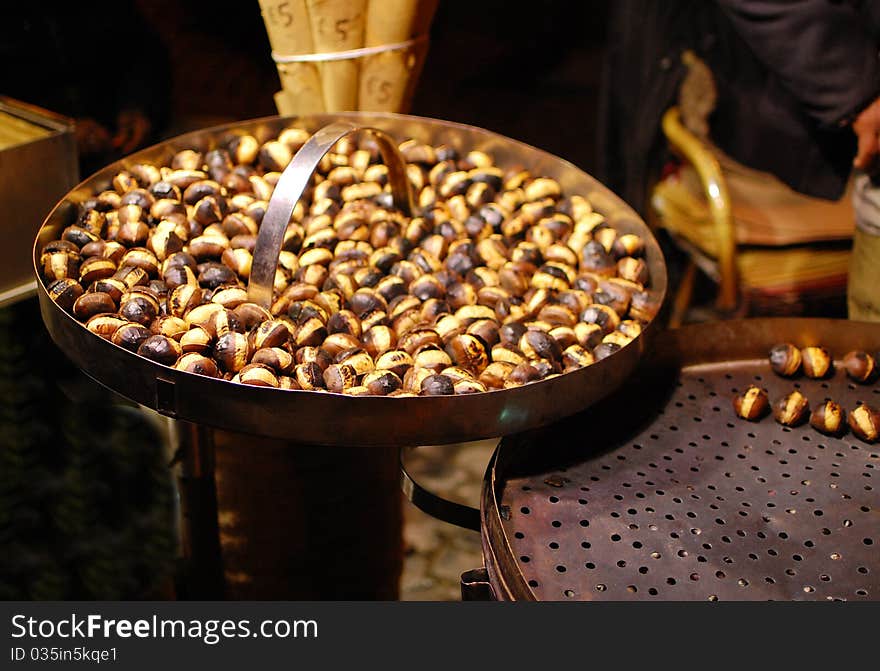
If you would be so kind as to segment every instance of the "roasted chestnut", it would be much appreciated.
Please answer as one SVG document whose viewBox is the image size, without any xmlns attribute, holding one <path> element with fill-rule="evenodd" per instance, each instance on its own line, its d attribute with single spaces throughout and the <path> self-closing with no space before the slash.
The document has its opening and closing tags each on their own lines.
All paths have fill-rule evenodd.
<svg viewBox="0 0 880 671">
<path fill-rule="evenodd" d="M 877 366 L 875 358 L 871 355 L 863 351 L 851 351 L 844 356 L 843 364 L 847 374 L 851 379 L 859 383 L 864 384 L 870 382 L 876 377 L 877 371 Z"/>
<path fill-rule="evenodd" d="M 74 305 L 77 299 L 84 294 L 81 284 L 72 278 L 57 279 L 46 288 L 50 297 L 60 306 L 68 312 L 72 311 Z"/>
<path fill-rule="evenodd" d="M 562 364 L 566 372 L 588 366 L 595 362 L 595 357 L 593 353 L 578 344 L 573 344 L 564 350 L 562 357 Z"/>
<path fill-rule="evenodd" d="M 81 284 L 87 287 L 97 280 L 112 277 L 116 272 L 116 265 L 112 260 L 98 257 L 91 257 L 82 262 L 79 268 L 79 280 Z"/>
<path fill-rule="evenodd" d="M 774 417 L 777 422 L 786 426 L 797 426 L 803 423 L 810 415 L 809 403 L 806 397 L 798 390 L 795 390 L 786 396 L 780 399 L 774 404 L 773 411 Z"/>
<path fill-rule="evenodd" d="M 151 335 L 142 342 L 137 350 L 138 354 L 158 363 L 168 366 L 172 366 L 182 354 L 181 348 L 178 342 L 166 336 L 160 335 Z"/>
<path fill-rule="evenodd" d="M 761 419 L 769 410 L 769 399 L 766 391 L 755 386 L 751 386 L 744 392 L 733 398 L 733 406 L 737 416 L 750 421 L 756 421 Z"/>
<path fill-rule="evenodd" d="M 87 321 L 92 317 L 99 314 L 106 314 L 116 312 L 116 304 L 108 293 L 100 292 L 94 292 L 82 293 L 80 287 L 80 295 L 74 302 L 72 307 L 74 316 L 83 321 Z"/>
<path fill-rule="evenodd" d="M 557 362 L 561 360 L 562 352 L 558 343 L 548 334 L 542 331 L 534 330 L 527 330 L 520 339 L 519 344 L 519 348 L 528 359 L 545 359 Z"/>
<path fill-rule="evenodd" d="M 387 395 L 402 388 L 402 381 L 397 374 L 389 370 L 383 370 L 379 369 L 365 375 L 362 382 L 372 395 Z"/>
<path fill-rule="evenodd" d="M 793 345 L 789 343 L 781 343 L 772 347 L 769 353 L 769 361 L 772 369 L 778 374 L 785 377 L 793 377 L 800 371 L 802 360 L 801 351 Z"/>
<path fill-rule="evenodd" d="M 103 314 L 92 316 L 86 323 L 86 328 L 93 333 L 105 339 L 110 340 L 118 328 L 129 322 L 115 315 Z"/>
<path fill-rule="evenodd" d="M 196 352 L 184 353 L 174 366 L 178 370 L 208 377 L 219 377 L 220 373 L 216 362 L 212 359 Z"/>
<path fill-rule="evenodd" d="M 150 327 L 151 333 L 168 336 L 180 341 L 181 337 L 186 333 L 189 327 L 183 319 L 169 315 L 160 315 L 151 323 Z"/>
<path fill-rule="evenodd" d="M 428 376 L 421 381 L 421 393 L 428 396 L 445 395 L 451 395 L 455 393 L 454 383 L 450 377 L 442 374 L 434 374 Z"/>
<path fill-rule="evenodd" d="M 214 338 L 213 334 L 204 327 L 196 325 L 184 333 L 179 338 L 183 353 L 194 352 L 204 353 L 211 348 Z"/>
<path fill-rule="evenodd" d="M 288 326 L 282 321 L 278 320 L 270 320 L 262 323 L 252 332 L 253 348 L 255 350 L 266 348 L 282 347 L 287 343 L 291 336 Z"/>
<path fill-rule="evenodd" d="M 279 384 L 278 378 L 271 368 L 261 363 L 251 363 L 241 369 L 238 374 L 238 381 L 243 384 L 256 386 L 278 388 Z"/>
<path fill-rule="evenodd" d="M 268 366 L 278 373 L 286 373 L 293 368 L 294 360 L 293 356 L 287 350 L 277 347 L 265 347 L 254 352 L 251 363 L 260 363 Z"/>
<path fill-rule="evenodd" d="M 201 288 L 194 284 L 181 284 L 172 290 L 171 294 L 167 297 L 167 312 L 174 316 L 183 317 L 192 309 L 200 305 L 202 302 L 203 293 Z"/>
<path fill-rule="evenodd" d="M 832 369 L 833 362 L 831 357 L 827 350 L 818 346 L 810 346 L 801 350 L 802 364 L 804 372 L 808 377 L 818 379 L 826 377 Z"/>
<path fill-rule="evenodd" d="M 332 392 L 340 393 L 351 387 L 355 386 L 358 381 L 358 376 L 354 367 L 348 364 L 343 363 L 341 364 L 333 364 L 327 367 L 323 372 L 323 380 L 326 388 Z"/>
<path fill-rule="evenodd" d="M 378 356 L 375 362 L 376 370 L 388 370 L 396 374 L 399 378 L 403 378 L 408 370 L 414 365 L 414 360 L 410 354 L 402 350 L 390 350 Z"/>
<path fill-rule="evenodd" d="M 843 432 L 846 426 L 846 416 L 842 407 L 837 403 L 831 400 L 827 400 L 815 408 L 810 417 L 810 423 L 812 427 L 823 434 L 835 436 Z"/>
<path fill-rule="evenodd" d="M 507 388 L 524 385 L 530 382 L 536 381 L 541 379 L 541 375 L 538 369 L 530 363 L 523 363 L 514 367 L 508 375 L 504 385 Z"/>
<path fill-rule="evenodd" d="M 323 372 L 320 366 L 312 360 L 311 362 L 301 363 L 296 366 L 294 370 L 295 379 L 302 390 L 307 390 L 324 389 Z"/>
<path fill-rule="evenodd" d="M 128 350 L 136 352 L 144 341 L 152 335 L 151 330 L 142 325 L 135 323 L 123 324 L 118 328 L 111 338 L 111 342 Z"/>
<path fill-rule="evenodd" d="M 586 308 L 580 317 L 581 321 L 588 324 L 595 324 L 600 327 L 605 335 L 615 330 L 620 324 L 620 318 L 617 312 L 612 308 L 608 306 L 599 304 L 592 304 Z"/>
<path fill-rule="evenodd" d="M 621 349 L 621 344 L 614 342 L 605 342 L 604 340 L 592 350 L 596 361 L 600 361 L 612 355 Z"/>
<path fill-rule="evenodd" d="M 426 369 L 430 370 L 434 372 L 439 372 L 453 363 L 451 357 L 442 349 L 434 345 L 427 345 L 416 352 L 413 356 L 414 367 Z"/>
<path fill-rule="evenodd" d="M 233 331 L 229 331 L 219 336 L 213 350 L 213 356 L 223 370 L 230 373 L 238 373 L 247 364 L 249 357 L 249 349 L 248 338 L 243 334 Z"/>
<path fill-rule="evenodd" d="M 470 370 L 478 375 L 488 364 L 488 355 L 485 346 L 481 340 L 474 335 L 466 334 L 463 334 L 452 337 L 446 344 L 446 351 L 454 363 Z"/>
<path fill-rule="evenodd" d="M 350 366 L 354 369 L 356 375 L 360 377 L 367 373 L 371 372 L 375 369 L 375 365 L 371 356 L 364 350 L 357 348 L 354 348 L 341 352 L 336 357 L 336 363 L 344 363 Z"/>
<path fill-rule="evenodd" d="M 873 407 L 866 404 L 860 404 L 853 410 L 849 412 L 847 420 L 850 427 L 854 434 L 862 440 L 869 443 L 876 443 L 880 437 L 880 411 Z"/>
</svg>

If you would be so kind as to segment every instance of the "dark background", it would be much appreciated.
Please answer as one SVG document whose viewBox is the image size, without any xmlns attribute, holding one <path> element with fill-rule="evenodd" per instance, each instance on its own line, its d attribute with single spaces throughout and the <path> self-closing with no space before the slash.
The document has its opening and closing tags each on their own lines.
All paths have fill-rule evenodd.
<svg viewBox="0 0 880 671">
<path fill-rule="evenodd" d="M 217 123 L 277 114 L 272 96 L 280 87 L 257 0 L 224 4 L 190 0 L 99 0 L 85 4 L 49 0 L 45 3 L 17 3 L 4 10 L 5 35 L 0 39 L 0 56 L 7 65 L 0 74 L 0 92 L 78 118 L 93 117 L 113 130 L 116 112 L 129 104 L 143 109 L 154 123 L 153 141 Z M 526 4 L 497 0 L 442 0 L 432 25 L 430 49 L 411 113 L 477 125 L 522 140 L 568 159 L 589 171 L 595 163 L 595 123 L 608 2 L 600 1 L 535 0 Z M 87 171 L 97 169 L 116 157 L 108 156 L 84 165 Z"/>
</svg>

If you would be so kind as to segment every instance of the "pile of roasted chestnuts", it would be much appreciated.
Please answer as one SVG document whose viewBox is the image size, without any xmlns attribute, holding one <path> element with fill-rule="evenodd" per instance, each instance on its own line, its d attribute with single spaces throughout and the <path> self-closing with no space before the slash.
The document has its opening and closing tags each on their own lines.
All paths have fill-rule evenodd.
<svg viewBox="0 0 880 671">
<path fill-rule="evenodd" d="M 260 225 L 279 175 L 311 135 L 300 128 L 289 128 L 265 143 L 248 134 L 238 134 L 209 151 L 181 150 L 166 165 L 136 164 L 116 174 L 107 188 L 81 203 L 77 220 L 42 249 L 40 263 L 50 296 L 94 333 L 148 359 L 188 372 L 252 385 L 364 395 L 466 394 L 513 387 L 585 367 L 617 351 L 638 336 L 655 311 L 643 239 L 617 230 L 580 195 L 564 195 L 558 181 L 520 168 L 501 169 L 488 154 L 406 141 L 399 145 L 417 206 L 411 219 L 393 207 L 386 168 L 372 138 L 344 138 L 322 161 L 287 227 L 275 279 L 273 304 L 267 309 L 249 301 L 246 289 Z"/>
<path fill-rule="evenodd" d="M 811 412 L 809 401 L 799 389 L 795 389 L 772 404 L 773 417 L 782 425 L 792 427 L 801 425 L 808 420 L 813 428 L 826 435 L 839 436 L 845 432 L 848 424 L 854 435 L 871 444 L 880 440 L 880 411 L 866 404 L 862 403 L 847 413 L 836 401 L 827 398 Z M 800 349 L 789 343 L 781 343 L 770 349 L 769 360 L 772 369 L 780 376 L 790 378 L 802 372 L 809 378 L 822 379 L 833 374 L 833 359 L 827 350 L 816 345 Z M 734 410 L 739 417 L 752 421 L 758 421 L 771 411 L 771 403 L 766 390 L 753 385 L 733 400 Z M 867 384 L 875 380 L 878 374 L 875 357 L 863 351 L 851 351 L 844 356 L 842 363 L 848 377 L 859 384 Z"/>
</svg>

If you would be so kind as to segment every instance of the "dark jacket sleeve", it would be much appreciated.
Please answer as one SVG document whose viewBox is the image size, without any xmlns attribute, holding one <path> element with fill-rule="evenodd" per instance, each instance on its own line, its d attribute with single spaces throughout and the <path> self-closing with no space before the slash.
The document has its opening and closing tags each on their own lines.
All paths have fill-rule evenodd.
<svg viewBox="0 0 880 671">
<path fill-rule="evenodd" d="M 763 63 L 778 77 L 782 85 L 799 101 L 806 113 L 823 125 L 835 125 L 849 120 L 880 94 L 880 64 L 877 39 L 856 3 L 838 0 L 716 0 L 732 23 L 735 29 Z M 877 4 L 867 0 L 864 4 Z"/>
</svg>

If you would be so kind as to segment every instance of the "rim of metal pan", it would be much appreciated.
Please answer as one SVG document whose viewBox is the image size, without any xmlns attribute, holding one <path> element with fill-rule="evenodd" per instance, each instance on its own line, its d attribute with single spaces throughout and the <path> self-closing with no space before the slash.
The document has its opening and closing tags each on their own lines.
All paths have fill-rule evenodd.
<svg viewBox="0 0 880 671">
<path fill-rule="evenodd" d="M 70 191 L 49 214 L 35 239 L 33 251 L 34 270 L 38 278 L 38 296 L 44 322 L 53 340 L 85 373 L 117 393 L 168 416 L 210 426 L 306 444 L 384 446 L 450 443 L 509 434 L 543 425 L 588 407 L 622 384 L 640 361 L 660 324 L 656 315 L 639 336 L 613 355 L 586 368 L 513 389 L 444 397 L 357 397 L 324 392 L 280 390 L 247 386 L 179 371 L 145 359 L 93 334 L 49 298 L 39 267 L 40 250 L 76 218 L 77 204 L 104 188 L 117 172 L 139 162 L 167 162 L 175 152 L 187 148 L 209 149 L 231 135 L 249 133 L 263 141 L 292 124 L 314 132 L 329 123 L 344 121 L 381 129 L 400 141 L 411 136 L 419 141 L 485 151 L 502 167 L 525 165 L 535 173 L 555 178 L 567 194 L 583 194 L 616 229 L 637 234 L 645 241 L 645 256 L 651 278 L 650 293 L 659 313 L 667 292 L 666 265 L 655 237 L 634 211 L 602 184 L 567 161 L 520 142 L 483 129 L 440 120 L 385 113 L 342 113 L 295 117 L 270 117 L 233 123 L 184 134 L 138 152 L 103 168 Z"/>
</svg>

